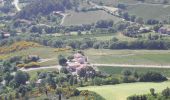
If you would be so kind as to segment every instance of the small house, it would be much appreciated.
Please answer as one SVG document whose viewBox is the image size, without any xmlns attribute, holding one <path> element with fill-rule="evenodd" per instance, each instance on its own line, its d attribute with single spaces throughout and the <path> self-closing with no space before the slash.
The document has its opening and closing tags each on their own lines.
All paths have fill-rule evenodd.
<svg viewBox="0 0 170 100">
<path fill-rule="evenodd" d="M 11 34 L 7 32 L 1 31 L 0 34 L 2 37 L 3 38 L 7 38 L 11 36 Z"/>
</svg>

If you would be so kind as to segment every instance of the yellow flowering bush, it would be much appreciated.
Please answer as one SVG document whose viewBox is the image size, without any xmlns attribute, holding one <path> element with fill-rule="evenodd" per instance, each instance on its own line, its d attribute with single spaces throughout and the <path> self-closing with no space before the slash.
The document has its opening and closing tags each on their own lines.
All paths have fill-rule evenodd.
<svg viewBox="0 0 170 100">
<path fill-rule="evenodd" d="M 24 65 L 24 68 L 35 68 L 40 67 L 40 64 L 36 62 L 31 62 L 29 63 Z"/>
<path fill-rule="evenodd" d="M 0 47 L 0 54 L 3 54 L 12 52 L 19 51 L 24 49 L 28 49 L 30 47 L 39 47 L 41 46 L 37 43 L 24 41 L 20 41 L 20 42 L 13 43 L 12 45 L 8 46 Z"/>
</svg>

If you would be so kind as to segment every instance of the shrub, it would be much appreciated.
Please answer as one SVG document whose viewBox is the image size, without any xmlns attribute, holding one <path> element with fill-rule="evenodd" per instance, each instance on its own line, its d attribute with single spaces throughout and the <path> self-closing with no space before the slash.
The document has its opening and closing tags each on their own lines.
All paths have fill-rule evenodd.
<svg viewBox="0 0 170 100">
<path fill-rule="evenodd" d="M 24 68 L 32 68 L 41 67 L 39 66 L 41 65 L 36 62 L 31 62 L 29 63 L 24 65 Z"/>
<path fill-rule="evenodd" d="M 131 76 L 127 77 L 129 76 L 124 76 L 122 80 L 124 83 L 130 83 L 138 81 L 137 80 L 135 77 Z"/>
<path fill-rule="evenodd" d="M 124 76 L 128 76 L 132 75 L 132 72 L 129 70 L 123 70 L 122 73 Z"/>
<path fill-rule="evenodd" d="M 145 95 L 133 95 L 135 96 L 131 96 L 126 99 L 128 100 L 147 100 L 147 96 Z"/>
<path fill-rule="evenodd" d="M 142 75 L 141 76 L 139 79 L 140 82 L 157 82 L 166 81 L 167 79 L 167 78 L 159 73 L 155 72 L 147 72 L 146 74 Z"/>
<path fill-rule="evenodd" d="M 167 98 L 170 97 L 170 88 L 167 88 L 162 91 L 162 95 Z"/>
<path fill-rule="evenodd" d="M 116 78 L 112 77 L 108 77 L 107 79 L 106 77 L 105 83 L 106 85 L 111 84 L 119 84 L 119 80 Z"/>
<path fill-rule="evenodd" d="M 22 68 L 26 65 L 24 64 L 18 64 L 17 66 L 18 68 Z"/>
<path fill-rule="evenodd" d="M 30 47 L 40 47 L 40 45 L 36 43 L 32 42 L 21 41 L 19 42 L 13 43 L 12 45 L 4 47 L 0 47 L 0 54 L 8 53 L 18 51 L 25 49 L 28 49 Z"/>
</svg>

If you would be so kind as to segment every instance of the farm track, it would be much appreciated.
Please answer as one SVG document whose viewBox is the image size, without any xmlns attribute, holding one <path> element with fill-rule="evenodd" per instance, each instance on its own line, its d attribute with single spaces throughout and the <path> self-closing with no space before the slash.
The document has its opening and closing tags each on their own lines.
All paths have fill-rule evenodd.
<svg viewBox="0 0 170 100">
<path fill-rule="evenodd" d="M 17 11 L 21 11 L 21 8 L 19 6 L 19 0 L 14 0 L 14 2 L 13 3 L 17 10 Z"/>
<path fill-rule="evenodd" d="M 126 67 L 129 68 L 127 67 L 131 68 L 129 67 L 143 68 L 170 68 L 170 66 L 166 65 L 168 66 L 162 65 L 137 65 L 123 64 L 91 64 L 89 65 L 94 66 L 94 68 L 98 70 L 97 67 L 103 66 L 101 67 L 105 66 L 106 67 Z M 56 69 L 54 68 L 59 69 L 62 67 L 58 65 L 55 66 L 48 66 L 44 67 L 34 68 L 25 69 L 23 68 L 19 70 L 24 71 L 26 72 L 39 70 L 48 69 Z"/>
<path fill-rule="evenodd" d="M 91 64 L 92 66 L 96 66 L 101 67 L 99 66 L 113 67 L 130 67 L 143 68 L 170 68 L 170 65 L 139 65 L 125 64 Z"/>
</svg>

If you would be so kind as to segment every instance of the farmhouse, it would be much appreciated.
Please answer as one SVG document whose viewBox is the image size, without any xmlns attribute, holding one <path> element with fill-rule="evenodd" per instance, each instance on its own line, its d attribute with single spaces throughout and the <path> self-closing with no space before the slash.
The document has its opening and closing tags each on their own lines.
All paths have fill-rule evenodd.
<svg viewBox="0 0 170 100">
<path fill-rule="evenodd" d="M 140 30 L 139 28 L 138 33 L 143 33 L 150 32 L 151 31 L 150 27 L 140 27 Z"/>
<path fill-rule="evenodd" d="M 0 36 L 2 36 L 2 38 L 7 38 L 11 36 L 10 33 L 2 31 L 0 31 Z"/>
<path fill-rule="evenodd" d="M 68 64 L 67 68 L 68 70 L 75 74 L 76 72 L 76 74 L 82 69 L 87 67 L 88 66 L 87 57 L 86 57 L 80 53 L 76 53 L 76 55 L 75 53 L 73 59 L 67 62 L 67 66 Z"/>
</svg>

